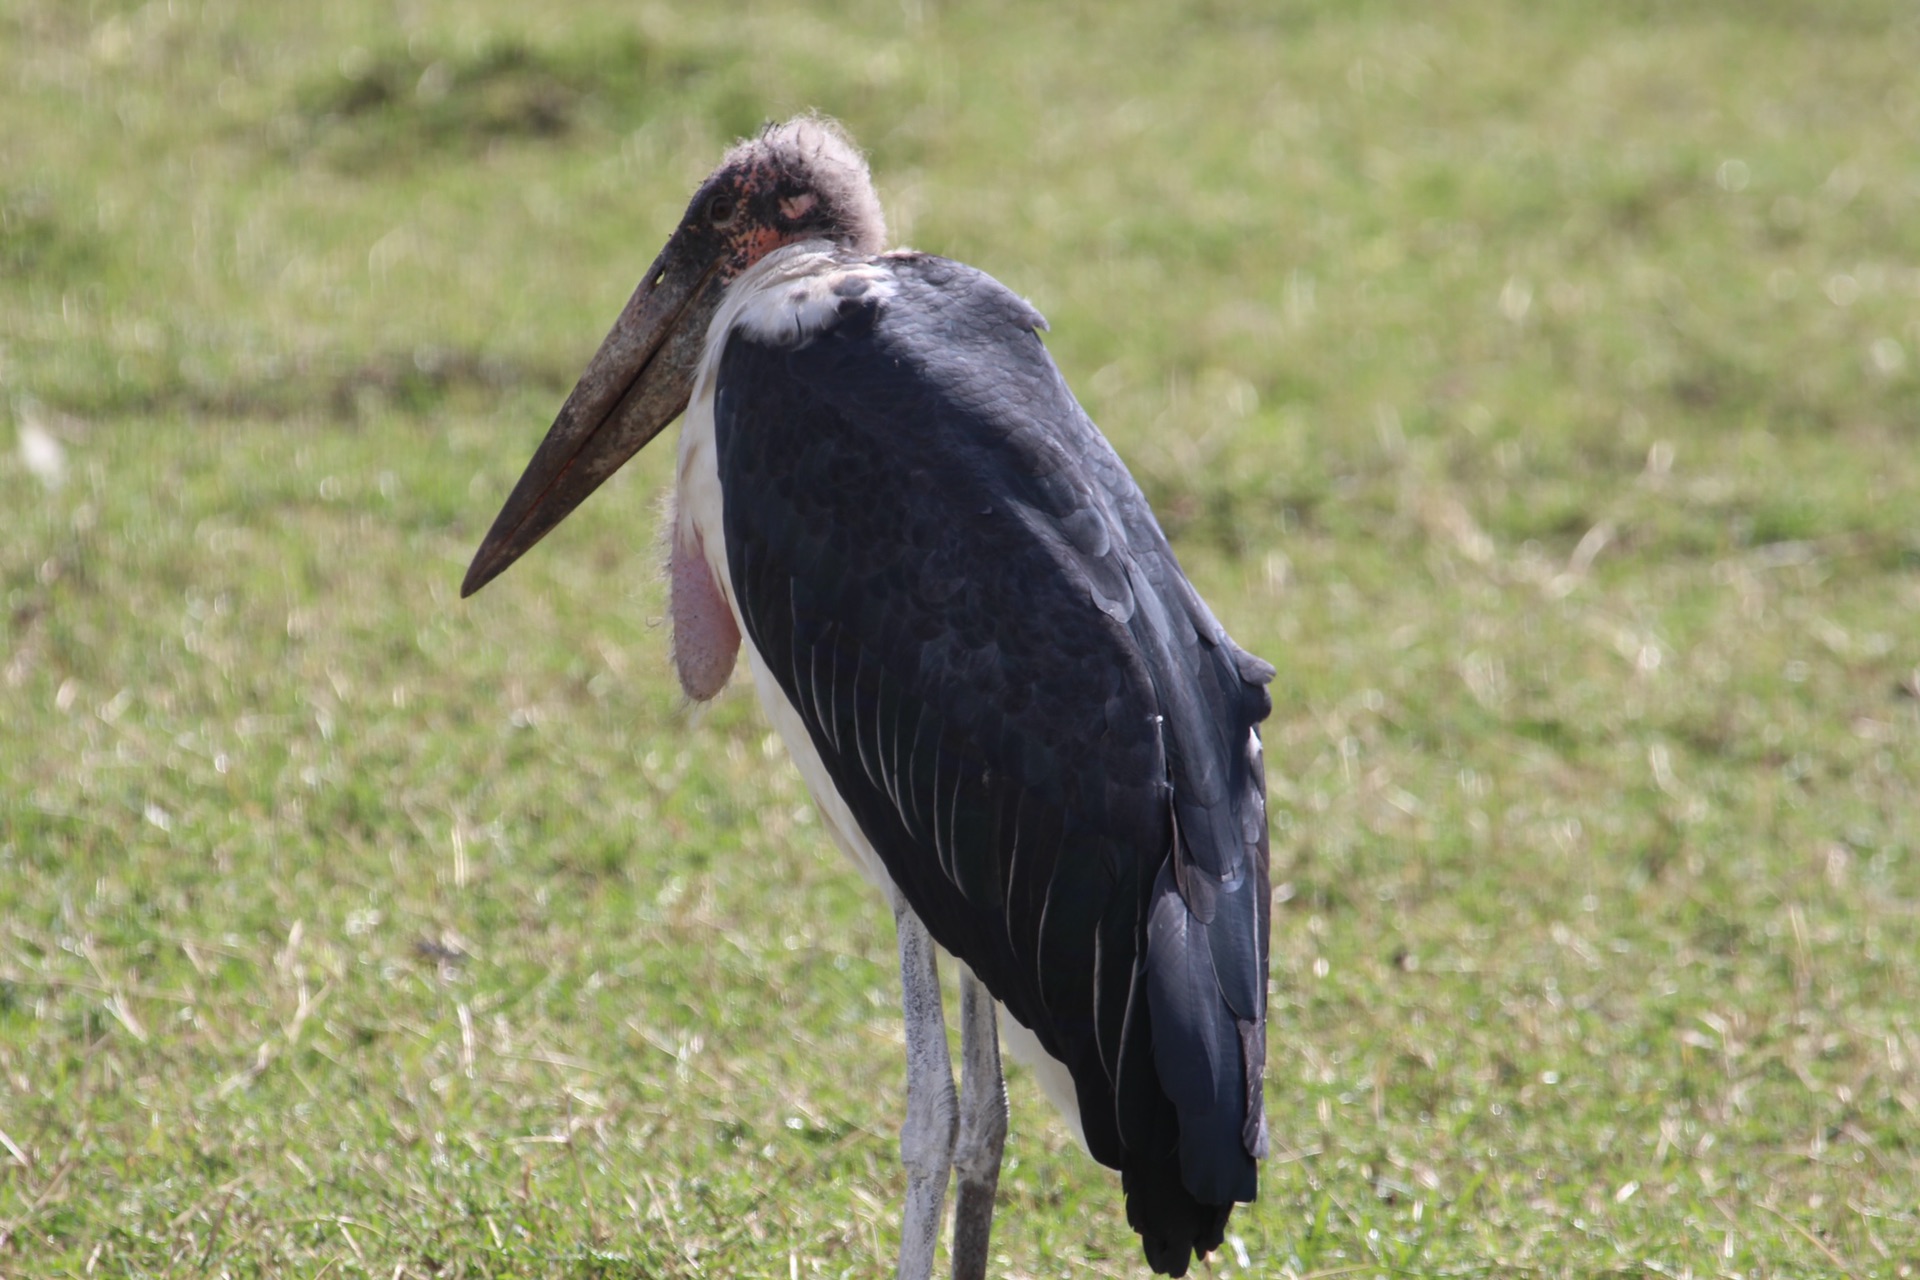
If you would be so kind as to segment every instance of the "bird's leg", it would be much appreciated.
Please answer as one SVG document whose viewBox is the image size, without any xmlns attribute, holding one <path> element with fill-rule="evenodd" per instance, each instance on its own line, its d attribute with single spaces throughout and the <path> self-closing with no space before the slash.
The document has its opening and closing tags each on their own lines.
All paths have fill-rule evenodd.
<svg viewBox="0 0 1920 1280">
<path fill-rule="evenodd" d="M 952 1252 L 953 1280 L 985 1280 L 996 1191 L 1008 1123 L 1007 1106 L 993 998 L 971 971 L 961 965 L 962 1078 L 959 1129 L 953 1156 L 958 1180 Z"/>
<path fill-rule="evenodd" d="M 924 926 L 903 902 L 895 907 L 901 962 L 907 1061 L 907 1116 L 901 1132 L 901 1156 L 909 1181 L 902 1225 L 898 1280 L 930 1280 L 947 1184 L 951 1170 L 956 1124 L 956 1102 L 944 1021 L 934 945 Z"/>
</svg>

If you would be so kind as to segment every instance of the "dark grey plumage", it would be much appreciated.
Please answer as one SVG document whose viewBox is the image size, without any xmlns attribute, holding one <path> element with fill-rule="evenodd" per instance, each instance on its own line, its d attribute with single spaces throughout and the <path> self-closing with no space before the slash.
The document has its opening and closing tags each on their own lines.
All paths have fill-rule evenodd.
<svg viewBox="0 0 1920 1280">
<path fill-rule="evenodd" d="M 747 634 L 802 719 L 837 788 L 917 916 L 1072 1073 L 1089 1151 L 1123 1175 L 1129 1214 L 1155 1270 L 1183 1275 L 1192 1253 L 1218 1247 L 1232 1203 L 1253 1198 L 1265 1137 L 1261 1095 L 1270 899 L 1263 780 L 1255 727 L 1268 714 L 1270 666 L 1237 648 L 1192 589 L 1126 468 L 1073 398 L 1038 338 L 1042 317 L 988 276 L 945 259 L 903 254 L 874 259 L 894 288 L 849 289 L 835 326 L 791 348 L 733 333 L 720 363 L 714 412 L 728 564 Z"/>
</svg>

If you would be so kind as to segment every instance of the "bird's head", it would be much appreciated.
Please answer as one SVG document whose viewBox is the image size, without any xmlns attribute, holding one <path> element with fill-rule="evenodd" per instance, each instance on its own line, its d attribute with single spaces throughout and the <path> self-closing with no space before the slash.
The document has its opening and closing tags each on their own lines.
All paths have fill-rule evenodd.
<svg viewBox="0 0 1920 1280">
<path fill-rule="evenodd" d="M 580 378 L 475 555 L 461 588 L 469 596 L 513 563 L 686 408 L 708 332 L 727 288 L 758 261 L 783 245 L 822 239 L 866 257 L 881 252 L 885 239 L 884 219 L 864 159 L 843 130 L 829 119 L 808 115 L 768 128 L 733 147 L 699 188 L 683 217 Z"/>
</svg>

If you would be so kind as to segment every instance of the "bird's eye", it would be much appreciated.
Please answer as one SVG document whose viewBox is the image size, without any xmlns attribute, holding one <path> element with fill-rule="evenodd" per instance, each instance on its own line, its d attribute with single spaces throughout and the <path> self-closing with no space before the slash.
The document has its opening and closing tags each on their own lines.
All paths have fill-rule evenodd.
<svg viewBox="0 0 1920 1280">
<path fill-rule="evenodd" d="M 707 207 L 707 216 L 710 223 L 717 226 L 723 226 L 733 221 L 737 208 L 735 200 L 730 196 L 723 194 L 712 197 Z"/>
</svg>

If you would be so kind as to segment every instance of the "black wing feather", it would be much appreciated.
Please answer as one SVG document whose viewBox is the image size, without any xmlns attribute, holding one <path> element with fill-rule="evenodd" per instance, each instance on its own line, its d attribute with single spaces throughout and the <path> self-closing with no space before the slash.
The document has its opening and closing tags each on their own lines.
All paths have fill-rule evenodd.
<svg viewBox="0 0 1920 1280">
<path fill-rule="evenodd" d="M 1040 316 L 984 274 L 937 258 L 898 254 L 880 260 L 894 287 L 847 300 L 839 325 L 795 348 L 730 337 L 716 384 L 716 441 L 730 572 L 748 636 L 803 720 L 841 795 L 917 916 L 1072 1073 L 1091 1154 L 1123 1172 L 1129 1215 L 1156 1270 L 1182 1275 L 1192 1254 L 1218 1246 L 1232 1202 L 1252 1198 L 1265 1139 L 1261 1105 L 1269 896 L 1263 787 L 1254 728 L 1267 712 L 1267 665 L 1237 649 L 1187 582 L 1130 475 L 1070 394 L 1039 340 Z"/>
</svg>

